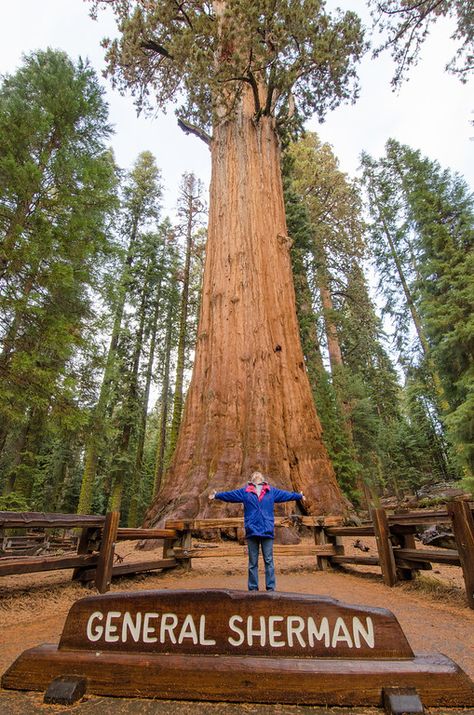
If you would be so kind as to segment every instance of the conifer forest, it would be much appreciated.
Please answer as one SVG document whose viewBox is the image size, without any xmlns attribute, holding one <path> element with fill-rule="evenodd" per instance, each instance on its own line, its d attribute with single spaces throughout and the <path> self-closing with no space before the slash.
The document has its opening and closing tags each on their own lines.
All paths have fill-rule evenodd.
<svg viewBox="0 0 474 715">
<path fill-rule="evenodd" d="M 344 513 L 350 505 L 362 509 L 386 496 L 423 495 L 425 488 L 449 481 L 474 494 L 474 192 L 462 175 L 393 135 L 378 156 L 362 150 L 357 176 L 345 174 L 333 147 L 305 126 L 310 117 L 331 122 L 332 109 L 358 100 L 358 64 L 366 52 L 392 55 L 394 88 L 408 80 L 432 27 L 450 21 L 458 51 L 445 68 L 463 83 L 473 73 L 474 9 L 469 1 L 365 1 L 378 25 L 377 34 L 352 11 L 331 11 L 319 0 L 85 0 L 94 22 L 106 9 L 116 20 L 116 36 L 103 41 L 108 77 L 101 77 L 88 61 L 47 47 L 25 54 L 16 71 L 0 76 L 0 510 L 97 513 L 120 509 L 122 526 L 155 525 L 170 517 L 211 516 L 207 495 L 214 488 L 235 489 L 257 468 L 279 487 L 305 492 L 308 513 Z M 182 141 L 206 143 L 212 168 L 210 188 L 191 170 L 182 174 L 172 213 L 163 206 L 167 177 L 160 164 L 160 137 L 129 166 L 119 166 L 113 151 L 113 122 L 103 93 L 110 82 L 143 112 L 175 111 Z M 212 516 L 226 516 L 227 504 L 213 505 Z"/>
</svg>

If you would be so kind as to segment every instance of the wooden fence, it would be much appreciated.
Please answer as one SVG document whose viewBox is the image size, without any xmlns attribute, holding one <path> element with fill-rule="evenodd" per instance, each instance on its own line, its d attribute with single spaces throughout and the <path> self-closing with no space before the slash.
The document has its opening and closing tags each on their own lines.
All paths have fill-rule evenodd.
<svg viewBox="0 0 474 715">
<path fill-rule="evenodd" d="M 10 534 L 22 530 L 27 532 L 26 543 L 41 535 L 31 531 L 39 529 L 56 533 L 60 530 L 79 530 L 76 551 L 57 555 L 28 555 L 0 556 L 0 576 L 30 573 L 64 569 L 73 569 L 73 580 L 87 581 L 93 580 L 99 592 L 104 594 L 109 588 L 112 577 L 132 573 L 176 567 L 179 563 L 175 558 L 114 565 L 115 543 L 121 540 L 178 538 L 177 532 L 167 529 L 139 529 L 119 528 L 120 512 L 112 512 L 104 516 L 24 512 L 20 513 L 0 511 L 0 544 L 7 546 L 20 537 Z"/>
<path fill-rule="evenodd" d="M 345 564 L 359 564 L 380 567 L 384 583 L 391 586 L 402 580 L 411 579 L 416 571 L 432 569 L 431 563 L 449 564 L 461 567 L 464 579 L 469 606 L 474 609 L 474 505 L 464 501 L 451 501 L 444 510 L 431 511 L 423 510 L 392 514 L 381 508 L 372 509 L 370 522 L 359 526 L 345 526 L 341 517 L 327 516 L 275 517 L 276 527 L 297 524 L 312 529 L 315 544 L 275 545 L 274 552 L 277 557 L 292 556 L 315 556 L 315 569 L 321 570 Z M 214 558 L 239 555 L 246 556 L 246 548 L 222 545 L 193 546 L 192 537 L 195 532 L 242 529 L 243 518 L 166 521 L 166 529 L 132 529 L 119 527 L 120 512 L 112 512 L 105 516 L 85 516 L 61 514 L 25 513 L 0 512 L 0 536 L 13 529 L 80 529 L 76 552 L 57 556 L 0 556 L 0 575 L 28 573 L 57 569 L 73 569 L 73 579 L 84 581 L 93 580 L 100 593 L 108 591 L 112 577 L 180 566 L 189 570 L 194 558 Z M 118 540 L 163 539 L 163 555 L 161 559 L 114 564 L 115 545 Z M 416 549 L 415 535 L 420 528 L 436 524 L 451 525 L 456 543 L 457 549 Z M 345 554 L 343 537 L 359 537 L 375 536 L 378 554 L 373 556 Z"/>
<path fill-rule="evenodd" d="M 432 563 L 460 566 L 462 570 L 469 607 L 474 608 L 474 528 L 473 505 L 465 501 L 453 501 L 448 504 L 446 509 L 433 511 L 422 510 L 395 514 L 388 514 L 384 509 L 378 508 L 371 511 L 371 523 L 361 526 L 343 526 L 329 527 L 323 530 L 321 537 L 332 542 L 338 553 L 330 557 L 329 563 L 336 564 L 352 563 L 357 564 L 376 565 L 380 567 L 384 583 L 391 587 L 400 581 L 412 579 L 415 571 L 422 570 L 430 570 Z M 452 527 L 457 549 L 416 549 L 415 535 L 420 527 L 442 524 Z M 378 555 L 374 557 L 370 556 L 353 556 L 345 555 L 341 540 L 345 536 L 375 536 Z"/>
<path fill-rule="evenodd" d="M 381 508 L 372 509 L 370 522 L 359 526 L 345 526 L 341 517 L 322 517 L 312 516 L 294 517 L 294 522 L 311 528 L 314 534 L 314 546 L 305 545 L 275 546 L 274 551 L 276 556 L 293 555 L 314 555 L 316 559 L 316 569 L 321 570 L 346 564 L 355 564 L 380 567 L 384 583 L 392 587 L 399 581 L 412 579 L 416 571 L 432 569 L 431 563 L 454 565 L 461 567 L 469 606 L 474 609 L 474 504 L 463 501 L 452 501 L 442 510 L 422 510 L 392 514 Z M 178 532 L 178 537 L 165 543 L 166 556 L 178 559 L 190 569 L 192 559 L 235 555 L 237 550 L 224 547 L 210 548 L 192 548 L 191 536 L 193 532 L 220 529 L 238 528 L 243 526 L 243 518 L 234 519 L 180 520 L 167 521 L 165 526 Z M 457 549 L 416 549 L 415 535 L 420 527 L 445 524 L 452 527 Z M 354 555 L 345 553 L 343 538 L 371 536 L 376 537 L 377 555 Z M 275 518 L 276 525 L 288 524 L 288 517 Z M 244 546 L 241 553 L 246 553 Z"/>
</svg>

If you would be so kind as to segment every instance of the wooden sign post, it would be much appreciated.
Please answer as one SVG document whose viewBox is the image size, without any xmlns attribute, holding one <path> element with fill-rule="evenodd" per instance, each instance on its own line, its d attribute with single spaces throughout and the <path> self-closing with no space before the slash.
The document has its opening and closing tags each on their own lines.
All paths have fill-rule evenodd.
<svg viewBox="0 0 474 715">
<path fill-rule="evenodd" d="M 454 662 L 440 654 L 414 655 L 394 615 L 385 609 L 349 605 L 330 598 L 309 595 L 282 593 L 254 593 L 226 590 L 180 590 L 115 593 L 81 599 L 73 605 L 68 615 L 59 645 L 42 645 L 25 651 L 2 677 L 2 687 L 24 690 L 46 690 L 53 679 L 64 677 L 86 679 L 87 692 L 103 695 L 222 701 L 324 704 L 345 706 L 382 705 L 386 688 L 416 689 L 424 704 L 430 706 L 474 706 L 474 684 Z"/>
</svg>

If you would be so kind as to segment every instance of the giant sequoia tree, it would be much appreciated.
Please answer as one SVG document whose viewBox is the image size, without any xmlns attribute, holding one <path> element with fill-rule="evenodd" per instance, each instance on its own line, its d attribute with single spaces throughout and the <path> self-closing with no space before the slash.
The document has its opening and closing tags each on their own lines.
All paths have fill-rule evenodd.
<svg viewBox="0 0 474 715">
<path fill-rule="evenodd" d="M 313 403 L 298 334 L 281 179 L 278 130 L 292 129 L 315 112 L 320 117 L 342 101 L 356 97 L 354 66 L 364 48 L 359 18 L 353 13 L 328 15 L 321 0 L 223 0 L 205 1 L 93 0 L 94 10 L 102 5 L 114 8 L 121 36 L 112 42 L 106 41 L 109 69 L 118 87 L 132 90 L 139 105 L 163 109 L 171 102 L 183 101 L 177 112 L 181 126 L 210 144 L 212 159 L 209 227 L 201 311 L 194 368 L 174 458 L 162 490 L 149 513 L 149 521 L 156 522 L 166 515 L 185 516 L 206 513 L 208 491 L 215 487 L 233 487 L 257 467 L 268 473 L 278 486 L 306 491 L 310 511 L 343 511 L 343 500 L 321 438 L 321 429 Z"/>
</svg>

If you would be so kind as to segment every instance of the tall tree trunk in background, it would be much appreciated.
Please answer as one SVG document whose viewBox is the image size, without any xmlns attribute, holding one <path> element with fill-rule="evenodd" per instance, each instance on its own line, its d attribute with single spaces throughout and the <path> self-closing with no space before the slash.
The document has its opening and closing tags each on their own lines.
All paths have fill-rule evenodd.
<svg viewBox="0 0 474 715">
<path fill-rule="evenodd" d="M 130 503 L 128 515 L 128 527 L 136 527 L 138 522 L 138 509 L 142 472 L 146 429 L 147 423 L 148 407 L 153 371 L 153 366 L 156 348 L 156 341 L 160 308 L 162 295 L 162 278 L 160 275 L 160 279 L 156 289 L 151 322 L 149 353 L 145 373 L 145 384 L 141 404 L 141 408 L 139 422 L 137 428 L 137 443 L 134 466 L 131 478 L 131 484 Z M 166 238 L 163 239 L 163 253 L 161 264 L 164 266 L 166 246 Z"/>
<path fill-rule="evenodd" d="M 308 281 L 308 276 L 303 260 L 303 252 L 299 249 L 292 248 L 292 269 L 296 298 L 296 308 L 303 351 L 305 356 L 308 375 L 313 393 L 317 390 L 319 376 L 325 371 L 317 330 L 317 321 L 312 302 L 312 293 Z"/>
<path fill-rule="evenodd" d="M 389 245 L 390 250 L 413 322 L 426 362 L 427 368 L 432 380 L 435 393 L 436 405 L 440 415 L 449 410 L 449 404 L 438 372 L 433 362 L 429 343 L 424 330 L 420 316 L 416 307 L 414 299 L 404 273 L 403 267 L 398 254 L 396 246 L 389 227 L 385 218 L 383 209 L 374 192 L 370 191 L 371 197 L 376 207 L 383 227 L 383 231 Z"/>
<path fill-rule="evenodd" d="M 158 494 L 163 484 L 163 479 L 165 468 L 165 458 L 169 400 L 171 345 L 173 321 L 173 302 L 170 295 L 167 319 L 165 342 L 164 350 L 165 356 L 161 396 L 159 427 L 156 451 L 156 456 L 154 474 L 154 495 Z"/>
<path fill-rule="evenodd" d="M 64 500 L 69 484 L 70 470 L 70 466 L 73 462 L 73 448 L 72 435 L 65 432 L 57 447 L 54 465 L 51 476 L 51 482 L 49 485 L 48 502 L 52 511 L 61 511 L 61 504 Z"/>
<path fill-rule="evenodd" d="M 112 488 L 109 506 L 110 511 L 120 511 L 123 490 L 126 474 L 129 473 L 128 454 L 130 441 L 137 419 L 139 412 L 137 408 L 138 384 L 138 376 L 140 361 L 143 349 L 143 340 L 147 307 L 147 295 L 149 288 L 148 280 L 145 280 L 142 290 L 138 315 L 138 327 L 135 338 L 135 343 L 128 380 L 127 393 L 124 398 L 122 409 L 123 414 L 120 420 L 121 428 L 114 452 L 110 469 Z"/>
<path fill-rule="evenodd" d="M 373 201 L 377 208 L 381 222 L 383 227 L 383 231 L 389 245 L 391 255 L 395 265 L 405 297 L 422 350 L 425 356 L 429 353 L 429 345 L 422 326 L 420 317 L 416 308 L 412 294 L 405 276 L 402 264 L 398 255 L 397 249 L 389 227 L 385 219 L 383 210 L 374 192 L 370 192 Z"/>
<path fill-rule="evenodd" d="M 292 255 L 293 274 L 295 285 L 297 311 L 300 333 L 307 371 L 316 406 L 323 426 L 323 438 L 328 451 L 337 458 L 342 452 L 350 456 L 352 462 L 356 462 L 356 457 L 350 420 L 345 420 L 341 402 L 335 386 L 324 366 L 317 330 L 317 319 L 313 308 L 311 291 L 301 250 L 293 248 Z M 347 459 L 342 459 L 342 468 L 338 475 L 339 483 L 348 486 L 348 481 L 344 469 L 347 463 Z M 358 486 L 362 493 L 366 489 L 361 482 Z M 337 473 L 337 461 L 335 467 Z"/>
<path fill-rule="evenodd" d="M 118 347 L 124 311 L 132 280 L 137 249 L 141 244 L 140 232 L 149 220 L 157 221 L 159 213 L 159 204 L 161 197 L 160 175 L 153 156 L 151 152 L 145 151 L 139 155 L 125 187 L 123 204 L 126 233 L 129 239 L 126 258 L 122 269 L 116 302 L 113 329 L 99 399 L 92 416 L 89 442 L 86 446 L 85 464 L 78 509 L 78 513 L 86 513 L 91 510 L 98 459 L 104 444 L 103 436 L 107 414 L 111 412 L 110 406 L 114 399 L 113 391 L 118 353 Z"/>
<path fill-rule="evenodd" d="M 334 311 L 331 294 L 328 286 L 327 277 L 323 271 L 318 271 L 319 290 L 324 314 L 325 329 L 328 347 L 329 358 L 332 372 L 337 371 L 337 368 L 343 365 L 342 355 L 339 343 L 336 326 L 332 315 Z"/>
<path fill-rule="evenodd" d="M 22 459 L 23 450 L 24 450 L 28 434 L 29 427 L 32 419 L 30 413 L 26 424 L 22 426 L 12 445 L 13 458 L 12 458 L 3 492 L 6 495 L 10 494 L 15 488 L 16 478 L 16 471 Z"/>
<path fill-rule="evenodd" d="M 177 446 L 166 483 L 150 508 L 146 521 L 155 524 L 167 518 L 218 516 L 238 513 L 234 506 L 208 501 L 209 490 L 234 488 L 246 480 L 254 469 L 261 469 L 277 487 L 305 492 L 310 513 L 342 513 L 346 507 L 321 437 L 321 428 L 314 405 L 299 338 L 282 188 L 279 145 L 273 121 L 265 115 L 255 122 L 255 107 L 246 93 L 235 117 L 216 126 L 212 143 L 212 168 L 209 227 L 200 319 L 193 376 L 187 397 Z"/>
<path fill-rule="evenodd" d="M 318 286 L 323 310 L 324 321 L 332 379 L 336 397 L 344 420 L 344 426 L 351 445 L 353 444 L 353 436 L 351 414 L 351 406 L 347 399 L 347 393 L 345 386 L 344 368 L 342 354 L 336 324 L 334 320 L 334 309 L 329 284 L 329 276 L 324 246 L 316 248 Z"/>
<path fill-rule="evenodd" d="M 34 407 L 31 410 L 28 420 L 22 428 L 16 444 L 17 450 L 7 484 L 6 494 L 13 491 L 21 495 L 26 499 L 30 499 L 32 495 L 34 484 L 34 470 L 36 466 L 36 459 L 43 435 L 44 424 L 46 419 L 47 411 L 44 407 Z"/>
<path fill-rule="evenodd" d="M 189 195 L 188 218 L 186 230 L 186 248 L 181 299 L 176 371 L 175 387 L 173 405 L 173 414 L 167 451 L 170 457 L 172 457 L 177 441 L 182 414 L 183 402 L 183 389 L 184 369 L 186 342 L 186 334 L 188 311 L 189 287 L 192 244 L 193 232 L 193 214 L 192 207 L 193 197 L 191 192 Z"/>
<path fill-rule="evenodd" d="M 332 382 L 339 410 L 342 417 L 347 440 L 348 448 L 352 454 L 353 460 L 357 461 L 354 439 L 352 419 L 352 407 L 347 398 L 346 377 L 340 344 L 336 325 L 333 318 L 334 310 L 332 298 L 329 285 L 327 263 L 324 248 L 320 247 L 317 252 L 318 256 L 318 266 L 317 270 L 319 289 L 322 304 L 331 370 Z M 365 502 L 367 508 L 371 508 L 372 498 L 369 490 L 359 469 L 356 479 L 357 487 Z"/>
<path fill-rule="evenodd" d="M 117 349 L 128 288 L 130 270 L 133 262 L 138 226 L 138 216 L 133 223 L 127 254 L 119 285 L 119 290 L 111 337 L 98 401 L 93 411 L 89 436 L 85 450 L 84 469 L 77 511 L 78 514 L 87 514 L 91 511 L 94 492 L 94 487 L 100 450 L 103 439 L 104 421 L 109 403 L 117 354 Z"/>
</svg>

